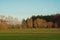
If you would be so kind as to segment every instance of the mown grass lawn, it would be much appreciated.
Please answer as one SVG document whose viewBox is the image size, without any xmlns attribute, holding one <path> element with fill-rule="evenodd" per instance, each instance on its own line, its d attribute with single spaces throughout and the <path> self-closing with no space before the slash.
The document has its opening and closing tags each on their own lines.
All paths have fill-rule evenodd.
<svg viewBox="0 0 60 40">
<path fill-rule="evenodd" d="M 60 29 L 11 29 L 9 30 L 0 30 L 0 40 L 60 40 Z"/>
<path fill-rule="evenodd" d="M 52 33 L 48 33 L 44 34 L 46 33 L 34 34 L 15 34 L 11 33 L 13 34 L 9 33 L 11 34 L 7 33 L 9 34 L 0 34 L 0 40 L 60 40 L 60 34 L 58 33 L 56 34 Z"/>
</svg>

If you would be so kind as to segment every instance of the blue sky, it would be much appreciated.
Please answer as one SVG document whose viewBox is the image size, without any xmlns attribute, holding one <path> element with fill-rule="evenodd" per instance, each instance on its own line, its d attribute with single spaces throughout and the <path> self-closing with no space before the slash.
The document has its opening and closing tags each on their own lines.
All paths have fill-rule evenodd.
<svg viewBox="0 0 60 40">
<path fill-rule="evenodd" d="M 9 15 L 14 17 L 18 17 L 20 19 L 26 18 L 31 16 L 34 15 L 48 15 L 53 14 L 60 13 L 60 0 L 0 0 L 0 15 L 2 15 L 9 16 Z"/>
</svg>

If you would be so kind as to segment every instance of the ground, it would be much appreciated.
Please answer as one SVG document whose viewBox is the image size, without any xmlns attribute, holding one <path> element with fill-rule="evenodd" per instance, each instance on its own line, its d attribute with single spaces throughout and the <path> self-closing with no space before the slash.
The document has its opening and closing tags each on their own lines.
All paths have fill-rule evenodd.
<svg viewBox="0 0 60 40">
<path fill-rule="evenodd" d="M 60 40 L 60 29 L 58 28 L 53 28 L 55 29 L 51 28 L 53 29 L 14 29 L 4 30 L 0 30 L 0 40 Z"/>
</svg>

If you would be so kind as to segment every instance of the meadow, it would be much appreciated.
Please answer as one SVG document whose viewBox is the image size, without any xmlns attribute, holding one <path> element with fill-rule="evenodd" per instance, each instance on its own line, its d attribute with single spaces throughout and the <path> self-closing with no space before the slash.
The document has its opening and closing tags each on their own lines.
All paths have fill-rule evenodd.
<svg viewBox="0 0 60 40">
<path fill-rule="evenodd" d="M 12 29 L 4 30 L 0 30 L 0 40 L 60 40 L 60 28 L 44 28 L 40 29 L 38 28 L 36 29 Z"/>
</svg>

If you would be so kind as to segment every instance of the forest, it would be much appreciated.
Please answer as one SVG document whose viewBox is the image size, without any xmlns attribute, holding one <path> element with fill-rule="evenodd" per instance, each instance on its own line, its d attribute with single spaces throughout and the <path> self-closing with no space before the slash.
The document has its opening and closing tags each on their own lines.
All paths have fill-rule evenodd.
<svg viewBox="0 0 60 40">
<path fill-rule="evenodd" d="M 7 16 L 0 15 L 0 29 L 19 29 L 23 28 L 21 29 L 28 28 L 60 28 L 60 14 L 57 14 L 53 15 L 43 15 L 45 16 L 41 15 L 36 15 L 38 16 L 33 15 L 30 17 L 26 19 L 23 19 L 22 22 L 18 21 L 18 19 L 16 18 L 14 18 L 10 16 L 6 17 Z"/>
</svg>

